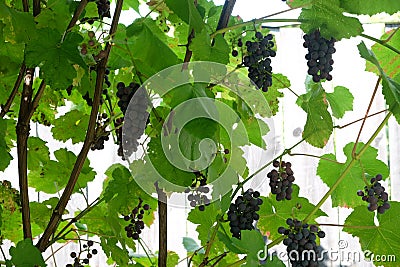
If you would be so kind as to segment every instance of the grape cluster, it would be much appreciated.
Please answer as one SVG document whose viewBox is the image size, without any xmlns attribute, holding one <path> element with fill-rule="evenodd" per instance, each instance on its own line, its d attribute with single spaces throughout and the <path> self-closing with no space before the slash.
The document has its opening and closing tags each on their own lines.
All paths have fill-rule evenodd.
<svg viewBox="0 0 400 267">
<path fill-rule="evenodd" d="M 108 114 L 104 113 L 100 116 L 98 116 L 98 119 L 96 123 L 96 130 L 95 139 L 91 146 L 91 150 L 100 150 L 104 149 L 104 142 L 109 140 L 109 133 L 106 129 L 106 127 L 109 121 Z"/>
<path fill-rule="evenodd" d="M 125 83 L 121 82 L 120 81 L 117 85 L 117 96 L 120 100 L 118 101 L 118 105 L 125 116 L 125 114 L 126 110 L 131 99 L 140 86 L 140 85 L 134 82 L 132 82 L 127 86 L 125 86 Z"/>
<path fill-rule="evenodd" d="M 191 207 L 195 207 L 198 206 L 200 211 L 204 211 L 206 206 L 210 205 L 210 200 L 206 195 L 210 190 L 208 187 L 204 186 L 201 186 L 197 187 L 191 187 L 187 188 L 184 192 L 189 195 L 187 197 Z"/>
<path fill-rule="evenodd" d="M 279 169 L 274 169 L 269 172 L 267 176 L 270 180 L 269 184 L 271 189 L 271 193 L 276 195 L 276 201 L 281 201 L 285 199 L 290 201 L 292 197 L 293 188 L 292 190 L 292 185 L 295 179 L 293 170 L 291 168 L 291 163 L 283 161 L 280 162 L 275 160 L 273 163 L 273 166 Z"/>
<path fill-rule="evenodd" d="M 305 57 L 307 60 L 308 70 L 308 74 L 313 76 L 313 82 L 318 82 L 321 80 L 325 79 L 329 81 L 332 80 L 332 75 L 329 73 L 333 70 L 332 66 L 334 62 L 332 56 L 336 51 L 334 44 L 336 40 L 332 38 L 328 40 L 321 36 L 319 30 L 315 30 L 312 34 L 305 34 L 303 37 L 305 41 L 303 44 L 304 48 L 308 48 L 308 52 Z"/>
<path fill-rule="evenodd" d="M 263 202 L 258 191 L 254 191 L 249 188 L 243 195 L 236 198 L 235 203 L 231 203 L 229 209 L 228 214 L 228 218 L 230 227 L 230 231 L 235 238 L 241 239 L 241 230 L 250 230 L 254 229 L 253 222 L 259 219 L 259 214 L 256 212 L 260 210 L 260 206 Z"/>
<path fill-rule="evenodd" d="M 74 263 L 72 264 L 66 264 L 66 267 L 83 267 L 85 263 L 85 265 L 89 264 L 90 259 L 95 255 L 98 253 L 97 249 L 92 249 L 92 247 L 94 244 L 94 242 L 90 240 L 85 244 L 83 244 L 84 251 L 80 251 L 79 253 L 73 252 L 70 253 L 70 257 L 74 259 Z M 82 257 L 84 253 L 87 256 L 84 258 Z"/>
<path fill-rule="evenodd" d="M 269 87 L 272 85 L 272 76 L 271 57 L 276 57 L 276 52 L 272 48 L 274 47 L 273 36 L 274 35 L 270 34 L 263 36 L 261 32 L 257 32 L 255 35 L 255 41 L 248 41 L 245 43 L 247 50 L 247 55 L 243 57 L 243 65 L 248 67 L 248 77 L 260 88 L 265 92 L 267 92 Z M 244 46 L 240 38 L 238 44 L 239 47 Z M 238 53 L 235 49 L 232 55 L 237 55 Z"/>
<path fill-rule="evenodd" d="M 316 225 L 309 225 L 300 221 L 296 219 L 289 218 L 285 221 L 289 228 L 281 227 L 278 228 L 278 233 L 286 236 L 282 243 L 287 247 L 287 251 L 292 267 L 315 267 L 319 266 L 318 259 L 322 258 L 320 257 L 321 247 L 317 245 L 316 241 L 317 237 L 321 238 L 325 238 L 325 232 L 321 230 L 320 231 Z"/>
<path fill-rule="evenodd" d="M 104 16 L 105 17 L 111 18 L 110 9 L 110 1 L 106 0 L 89 0 L 89 2 L 93 2 L 95 1 L 97 6 L 98 12 L 98 14 L 101 20 Z"/>
<path fill-rule="evenodd" d="M 126 234 L 128 238 L 132 238 L 134 240 L 138 240 L 141 233 L 145 226 L 143 219 L 145 212 L 145 211 L 149 211 L 150 207 L 147 203 L 142 206 L 143 201 L 139 198 L 139 204 L 134 208 L 132 210 L 130 214 L 124 216 L 124 220 L 131 222 L 125 228 Z"/>
<path fill-rule="evenodd" d="M 372 212 L 373 211 L 377 210 L 379 212 L 378 213 L 382 214 L 391 207 L 388 201 L 388 194 L 389 193 L 385 192 L 385 188 L 381 185 L 380 181 L 382 180 L 382 176 L 383 175 L 379 174 L 370 179 L 371 184 L 364 187 L 364 191 L 361 190 L 357 191 L 357 195 L 363 198 L 362 199 L 362 200 L 368 202 L 368 210 Z"/>
<path fill-rule="evenodd" d="M 124 150 L 124 154 L 128 156 L 137 151 L 139 145 L 138 141 L 144 133 L 146 127 L 149 122 L 149 114 L 147 110 L 150 104 L 148 94 L 144 88 L 140 88 L 136 90 L 130 102 L 130 108 L 126 112 L 124 120 L 123 145 Z"/>
<path fill-rule="evenodd" d="M 122 126 L 124 121 L 124 117 L 120 117 L 122 118 L 117 118 L 114 123 L 115 127 L 115 131 L 117 139 L 118 150 L 117 154 L 124 160 L 125 160 L 123 152 L 122 141 Z"/>
</svg>

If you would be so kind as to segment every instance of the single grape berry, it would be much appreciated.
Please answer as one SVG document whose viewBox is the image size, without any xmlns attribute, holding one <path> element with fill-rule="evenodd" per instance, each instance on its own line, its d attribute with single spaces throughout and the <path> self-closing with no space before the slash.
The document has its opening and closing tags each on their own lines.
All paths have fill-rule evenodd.
<svg viewBox="0 0 400 267">
<path fill-rule="evenodd" d="M 71 252 L 70 255 L 71 258 L 76 258 L 77 255 L 76 252 Z"/>
<path fill-rule="evenodd" d="M 237 50 L 233 50 L 232 52 L 232 56 L 235 57 L 237 57 L 239 53 L 238 52 Z"/>
</svg>

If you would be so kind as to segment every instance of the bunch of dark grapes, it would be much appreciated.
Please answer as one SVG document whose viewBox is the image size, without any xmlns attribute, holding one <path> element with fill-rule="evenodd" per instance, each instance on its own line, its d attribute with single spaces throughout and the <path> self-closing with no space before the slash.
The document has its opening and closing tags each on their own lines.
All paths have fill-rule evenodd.
<svg viewBox="0 0 400 267">
<path fill-rule="evenodd" d="M 245 43 L 247 50 L 247 55 L 243 59 L 243 65 L 248 67 L 248 77 L 260 88 L 265 92 L 267 92 L 269 87 L 272 85 L 272 72 L 271 61 L 270 57 L 276 57 L 276 52 L 272 48 L 274 47 L 273 36 L 274 35 L 270 34 L 263 36 L 261 32 L 257 32 L 255 35 L 255 41 L 248 41 Z M 238 45 L 239 47 L 243 45 L 241 40 L 239 39 Z M 233 55 L 238 54 L 236 50 L 233 50 Z"/>
<path fill-rule="evenodd" d="M 98 14 L 101 20 L 104 16 L 105 17 L 111 18 L 110 9 L 110 1 L 106 0 L 96 0 L 97 10 L 98 8 Z"/>
<path fill-rule="evenodd" d="M 200 211 L 204 211 L 206 206 L 210 205 L 210 200 L 206 195 L 210 190 L 208 187 L 204 186 L 201 186 L 197 187 L 191 187 L 187 188 L 184 192 L 189 195 L 187 197 L 191 207 L 195 207 L 198 206 Z"/>
<path fill-rule="evenodd" d="M 318 261 L 321 257 L 320 258 L 321 247 L 317 245 L 316 241 L 317 237 L 321 238 L 325 238 L 325 232 L 318 229 L 317 225 L 312 225 L 304 224 L 300 221 L 296 219 L 288 218 L 286 221 L 288 228 L 282 227 L 277 228 L 279 233 L 287 237 L 283 240 L 283 244 L 287 247 L 287 251 L 292 267 L 315 267 L 319 266 Z"/>
<path fill-rule="evenodd" d="M 92 144 L 91 146 L 91 150 L 100 150 L 104 149 L 104 142 L 109 140 L 109 133 L 106 129 L 106 127 L 109 121 L 108 114 L 104 113 L 100 116 L 98 116 L 98 119 L 96 125 L 96 131 L 95 140 Z"/>
<path fill-rule="evenodd" d="M 92 249 L 92 247 L 94 244 L 94 242 L 90 240 L 87 242 L 88 243 L 83 245 L 84 251 L 80 251 L 79 253 L 73 252 L 70 253 L 70 257 L 74 259 L 74 263 L 72 264 L 67 264 L 66 267 L 81 267 L 85 266 L 83 264 L 87 265 L 92 257 L 98 253 L 97 249 Z M 82 259 L 82 256 L 85 252 L 86 256 L 86 257 Z"/>
<path fill-rule="evenodd" d="M 259 219 L 259 214 L 256 212 L 260 210 L 260 206 L 263 202 L 258 191 L 253 191 L 249 188 L 243 195 L 236 198 L 235 203 L 231 203 L 229 208 L 228 215 L 228 219 L 232 236 L 241 239 L 241 230 L 254 230 L 253 222 Z"/>
<path fill-rule="evenodd" d="M 118 101 L 118 105 L 125 116 L 125 114 L 126 110 L 131 99 L 140 86 L 140 85 L 134 82 L 131 82 L 127 87 L 123 82 L 119 82 L 117 85 L 117 96 L 120 100 Z"/>
<path fill-rule="evenodd" d="M 137 151 L 139 145 L 138 141 L 144 133 L 146 127 L 149 122 L 149 114 L 147 110 L 150 103 L 149 98 L 147 92 L 144 88 L 140 87 L 134 94 L 134 95 L 130 101 L 130 108 L 126 111 L 124 119 L 123 146 L 124 150 L 124 154 L 130 156 L 132 153 Z M 125 106 L 125 104 L 122 105 Z"/>
<path fill-rule="evenodd" d="M 328 40 L 321 36 L 319 30 L 315 30 L 312 34 L 305 34 L 303 37 L 305 41 L 303 44 L 304 48 L 308 48 L 308 52 L 305 57 L 307 60 L 308 70 L 308 74 L 312 75 L 314 83 L 324 79 L 331 81 L 333 76 L 329 73 L 333 70 L 332 66 L 334 62 L 332 56 L 336 51 L 334 44 L 336 40 L 332 38 Z"/>
<path fill-rule="evenodd" d="M 270 180 L 269 184 L 271 188 L 271 193 L 276 195 L 276 201 L 281 201 L 285 199 L 290 201 L 292 197 L 293 188 L 292 190 L 292 185 L 295 179 L 294 174 L 291 168 L 291 163 L 283 161 L 279 162 L 274 160 L 273 165 L 276 169 L 271 170 L 267 175 Z"/>
<path fill-rule="evenodd" d="M 141 233 L 145 226 L 143 219 L 145 212 L 145 211 L 149 211 L 150 207 L 147 203 L 142 206 L 143 201 L 139 198 L 139 204 L 133 209 L 132 210 L 130 214 L 124 216 L 124 220 L 131 222 L 125 228 L 126 234 L 128 238 L 132 238 L 134 240 L 138 240 Z"/>
<path fill-rule="evenodd" d="M 382 214 L 391 207 L 388 201 L 388 194 L 389 193 L 385 192 L 385 188 L 381 185 L 380 181 L 382 180 L 382 176 L 383 175 L 379 174 L 370 180 L 371 184 L 364 187 L 364 191 L 361 190 L 357 191 L 357 195 L 363 198 L 362 199 L 362 200 L 367 202 L 368 204 L 368 210 L 372 212 L 373 211 L 377 210 L 379 212 L 378 213 Z"/>
<path fill-rule="evenodd" d="M 117 154 L 124 160 L 125 160 L 123 151 L 122 142 L 122 127 L 124 119 L 124 117 L 120 117 L 122 118 L 117 118 L 114 123 L 115 127 L 115 131 L 117 139 L 118 150 Z"/>
</svg>

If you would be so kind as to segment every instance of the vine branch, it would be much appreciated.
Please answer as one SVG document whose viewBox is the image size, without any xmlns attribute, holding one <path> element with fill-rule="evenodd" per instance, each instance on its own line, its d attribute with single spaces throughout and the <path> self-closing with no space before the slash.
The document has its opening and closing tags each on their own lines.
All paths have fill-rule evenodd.
<svg viewBox="0 0 400 267">
<path fill-rule="evenodd" d="M 97 64 L 97 73 L 95 89 L 93 100 L 93 104 L 89 120 L 86 136 L 81 150 L 74 165 L 74 166 L 67 184 L 59 201 L 53 212 L 49 222 L 42 236 L 36 245 L 42 253 L 48 247 L 50 238 L 57 228 L 60 222 L 63 213 L 72 193 L 90 149 L 90 147 L 95 137 L 95 130 L 98 111 L 99 111 L 100 101 L 106 66 L 111 48 L 110 42 L 108 42 L 105 48 L 106 56 Z M 115 12 L 109 34 L 111 37 L 115 34 L 123 4 L 123 0 L 117 0 Z"/>
<path fill-rule="evenodd" d="M 23 232 L 24 238 L 32 238 L 30 218 L 29 198 L 28 189 L 27 164 L 27 142 L 29 135 L 30 128 L 29 126 L 31 109 L 31 105 L 33 90 L 33 82 L 34 68 L 28 68 L 25 75 L 19 113 L 18 120 L 16 128 L 17 138 L 18 173 L 20 193 L 21 195 L 22 222 L 23 226 Z"/>
<path fill-rule="evenodd" d="M 17 93 L 24 76 L 26 69 L 26 67 L 24 63 L 23 63 L 20 68 L 18 76 L 11 93 L 5 104 L 1 106 L 0 118 L 2 118 L 8 113 L 10 108 Z"/>
<path fill-rule="evenodd" d="M 158 266 L 161 267 L 166 267 L 167 265 L 167 196 L 165 192 L 161 189 L 159 188 L 158 183 L 156 181 L 155 185 L 158 197 L 158 204 L 159 226 L 159 247 Z"/>
</svg>

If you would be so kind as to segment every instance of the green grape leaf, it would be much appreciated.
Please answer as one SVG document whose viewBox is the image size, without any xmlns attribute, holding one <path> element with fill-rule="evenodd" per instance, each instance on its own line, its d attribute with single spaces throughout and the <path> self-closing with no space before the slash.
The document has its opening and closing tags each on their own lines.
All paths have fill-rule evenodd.
<svg viewBox="0 0 400 267">
<path fill-rule="evenodd" d="M 356 194 L 357 190 L 363 189 L 365 185 L 363 178 L 364 173 L 373 176 L 374 176 L 380 173 L 385 178 L 389 176 L 389 171 L 387 165 L 381 161 L 377 159 L 378 150 L 372 147 L 368 147 L 357 163 L 355 163 L 344 179 L 333 192 L 331 196 L 332 198 L 332 205 L 335 207 L 339 206 L 346 207 L 354 207 L 363 203 L 365 203 Z M 317 169 L 317 173 L 326 184 L 330 187 L 334 184 L 352 160 L 352 150 L 355 143 L 348 143 L 343 149 L 345 156 L 346 154 L 347 159 L 345 163 L 336 163 L 336 157 L 332 154 L 327 154 L 322 156 Z M 358 152 L 364 144 L 359 142 L 358 144 L 356 152 Z"/>
<path fill-rule="evenodd" d="M 53 211 L 52 209 L 47 207 L 46 203 L 30 202 L 29 207 L 30 205 L 31 213 L 30 211 L 31 216 L 31 220 L 43 230 L 47 228 L 46 227 L 48 223 Z"/>
<path fill-rule="evenodd" d="M 369 50 L 366 46 L 364 42 L 361 42 L 358 46 L 359 54 L 360 52 L 361 57 L 365 59 L 376 66 L 379 70 L 382 81 L 382 92 L 385 98 L 386 103 L 389 107 L 390 111 L 392 111 L 398 123 L 400 123 L 400 83 L 390 78 L 384 71 L 380 65 L 378 60 L 375 55 L 373 51 Z"/>
<path fill-rule="evenodd" d="M 18 243 L 16 247 L 12 246 L 9 251 L 11 256 L 11 260 L 16 267 L 27 267 L 38 266 L 43 267 L 47 266 L 40 251 L 33 244 L 32 240 L 28 238 L 18 242 Z"/>
<path fill-rule="evenodd" d="M 393 78 L 399 74 L 400 62 L 400 55 L 394 51 L 376 42 L 371 48 L 382 69 L 389 77 Z M 390 37 L 386 44 L 390 45 L 395 48 L 400 49 L 400 31 L 393 30 L 386 32 L 381 36 L 380 40 L 386 40 Z M 379 67 L 377 67 L 376 62 L 367 61 L 366 70 L 372 72 L 376 73 L 377 75 L 381 75 Z"/>
<path fill-rule="evenodd" d="M 249 266 L 247 267 L 256 266 L 259 264 L 258 256 L 258 252 L 261 250 L 264 251 L 266 245 L 260 232 L 255 230 L 250 231 L 248 230 L 244 230 L 246 231 L 241 231 L 241 239 L 233 238 L 232 237 L 232 242 L 235 246 L 239 248 L 247 254 L 246 263 L 246 264 L 242 266 Z"/>
<path fill-rule="evenodd" d="M 261 148 L 266 149 L 266 144 L 263 138 L 269 131 L 270 130 L 268 126 L 263 120 L 254 117 L 250 117 L 252 118 L 242 120 L 246 128 L 246 132 L 249 138 L 250 143 L 251 143 Z"/>
<path fill-rule="evenodd" d="M 170 251 L 168 251 L 167 256 L 167 267 L 174 267 L 178 265 L 179 260 L 179 256 L 176 252 Z"/>
<path fill-rule="evenodd" d="M 1 118 L 0 119 L 0 155 L 2 155 L 2 158 L 0 162 L 0 171 L 4 171 L 8 166 L 13 158 L 10 153 L 9 154 L 10 149 L 7 144 L 7 139 L 8 125 L 8 120 Z"/>
<path fill-rule="evenodd" d="M 32 137 L 32 136 L 28 138 L 28 157 L 27 161 L 28 169 L 30 170 L 34 170 L 39 168 L 45 165 L 49 160 L 50 162 L 50 153 L 45 141 L 37 137 Z"/>
<path fill-rule="evenodd" d="M 138 71 L 147 77 L 149 77 L 158 72 L 170 66 L 181 63 L 177 56 L 168 45 L 170 38 L 156 26 L 156 22 L 150 19 L 142 19 L 142 18 L 134 21 L 131 25 L 126 28 L 126 36 L 121 39 L 115 39 L 115 42 L 125 48 L 125 52 L 119 52 L 120 57 L 128 58 L 133 60 Z M 133 51 L 140 51 L 140 53 L 136 53 Z M 123 30 L 123 26 L 119 27 Z M 122 49 L 114 49 L 118 51 Z M 133 62 L 129 62 L 131 66 Z M 160 60 L 161 57 L 164 60 Z"/>
<path fill-rule="evenodd" d="M 276 201 L 275 194 L 267 198 L 261 196 L 263 203 L 260 207 L 259 213 L 260 217 L 257 226 L 263 233 L 268 235 L 269 239 L 273 240 L 281 236 L 276 230 L 281 226 L 286 225 L 286 219 L 292 216 L 293 212 L 297 218 L 301 220 L 307 216 L 314 208 L 315 206 L 308 201 L 308 199 L 299 196 L 299 188 L 296 184 L 291 187 L 293 188 L 292 199 L 290 202 L 286 201 Z M 310 223 L 314 222 L 315 218 L 322 216 L 328 216 L 322 210 L 318 210 L 313 216 L 310 221 Z M 294 207 L 297 203 L 301 205 L 301 209 L 297 209 Z"/>
<path fill-rule="evenodd" d="M 363 28 L 360 22 L 357 18 L 345 16 L 343 13 L 345 11 L 340 6 L 340 0 L 315 0 L 311 1 L 305 1 L 313 4 L 309 7 L 304 7 L 298 19 L 304 20 L 301 24 L 301 28 L 306 34 L 316 29 L 320 29 L 321 35 L 328 39 L 332 37 L 338 40 L 344 38 L 348 38 L 359 35 L 363 32 Z"/>
<path fill-rule="evenodd" d="M 58 118 L 54 122 L 54 126 L 51 130 L 53 137 L 57 140 L 66 141 L 71 138 L 73 144 L 83 142 L 85 138 L 88 124 L 89 120 L 89 115 L 82 112 L 78 110 L 73 110 Z"/>
<path fill-rule="evenodd" d="M 78 46 L 83 40 L 82 36 L 74 32 L 70 32 L 65 35 L 65 40 L 61 42 L 61 35 L 57 30 L 46 28 L 37 30 L 39 37 L 28 43 L 26 50 L 26 65 L 32 67 L 41 65 L 41 72 L 47 83 L 54 89 L 64 89 L 71 85 L 73 79 L 77 76 L 77 72 L 73 65 L 77 64 L 86 69 L 86 65 L 82 58 L 78 49 Z M 46 39 L 46 43 L 42 41 Z"/>
<path fill-rule="evenodd" d="M 131 8 L 137 12 L 137 13 L 141 12 L 139 10 L 139 4 L 140 6 L 139 0 L 126 0 L 128 1 L 124 1 L 124 5 L 126 10 L 129 10 L 127 9 Z"/>
<path fill-rule="evenodd" d="M 326 94 L 320 83 L 316 83 L 309 81 L 306 85 L 309 90 L 307 93 L 300 96 L 299 97 L 296 103 L 307 113 L 307 120 L 306 124 L 304 128 L 303 136 L 308 143 L 316 147 L 321 148 L 325 146 L 329 139 L 333 130 L 333 125 L 332 118 L 330 114 L 327 109 L 328 105 L 326 99 Z"/>
<path fill-rule="evenodd" d="M 71 19 L 68 1 L 50 0 L 47 3 L 47 8 L 41 10 L 40 14 L 35 17 L 35 21 L 37 22 L 37 28 L 50 28 L 58 30 L 58 32 L 62 32 L 66 30 L 69 22 Z"/>
<path fill-rule="evenodd" d="M 389 210 L 386 210 L 384 214 L 378 214 L 377 218 L 379 223 L 378 225 L 374 223 L 374 219 L 375 213 L 368 211 L 366 205 L 355 207 L 353 211 L 346 219 L 343 230 L 354 236 L 359 238 L 361 247 L 364 252 L 368 251 L 376 255 L 392 255 L 396 258 L 400 258 L 400 237 L 398 234 L 398 226 L 400 223 L 399 208 L 400 210 L 400 203 L 392 201 L 390 203 L 391 206 Z M 394 267 L 399 265 L 396 261 L 387 261 L 383 264 L 388 267 Z"/>
<path fill-rule="evenodd" d="M 193 53 L 193 59 L 197 61 L 208 61 L 217 62 L 223 64 L 227 64 L 229 61 L 229 56 L 231 48 L 228 45 L 228 44 L 222 35 L 218 35 L 214 38 L 215 42 L 213 46 L 211 40 L 209 33 L 207 33 L 206 29 L 202 29 L 204 30 L 196 34 L 192 41 L 190 45 L 190 49 Z"/>
<path fill-rule="evenodd" d="M 102 194 L 110 207 L 117 212 L 124 214 L 129 214 L 133 208 L 137 206 L 139 202 L 139 198 L 143 200 L 143 205 L 147 203 L 150 207 L 150 212 L 145 213 L 143 221 L 149 226 L 154 222 L 154 212 L 157 208 L 157 200 L 149 195 L 139 186 L 134 178 L 127 168 L 120 164 L 113 164 L 105 173 L 107 176 L 106 185 Z"/>
<path fill-rule="evenodd" d="M 340 0 L 340 5 L 346 12 L 355 14 L 359 15 L 363 14 L 368 15 L 372 15 L 383 12 L 387 13 L 391 15 L 399 11 L 400 9 L 400 2 L 396 1 L 388 0 L 382 0 L 378 1 L 374 0 Z"/>
<path fill-rule="evenodd" d="M 264 96 L 267 101 L 272 113 L 272 115 L 276 115 L 279 109 L 279 98 L 281 98 L 284 96 L 283 92 L 279 91 L 278 89 L 290 88 L 291 84 L 288 78 L 282 74 L 273 74 L 272 79 L 272 86 L 268 88 L 268 91 L 263 93 Z"/>
<path fill-rule="evenodd" d="M 0 19 L 5 25 L 3 32 L 5 40 L 14 44 L 17 43 L 26 43 L 35 36 L 36 36 L 36 32 L 34 20 L 32 14 L 25 12 L 18 11 L 6 5 L 5 2 L 0 2 Z"/>
<path fill-rule="evenodd" d="M 103 251 L 106 255 L 108 257 L 112 259 L 112 262 L 108 261 L 110 263 L 114 262 L 120 266 L 130 266 L 128 265 L 129 259 L 130 261 L 129 255 L 127 250 L 122 248 L 118 245 L 118 239 L 114 237 L 100 237 L 101 245 Z"/>
<path fill-rule="evenodd" d="M 40 168 L 35 170 L 31 170 L 28 176 L 30 180 L 30 186 L 34 187 L 36 190 L 51 194 L 56 193 L 61 190 L 65 187 L 70 176 L 72 170 L 77 158 L 74 153 L 65 149 L 60 149 L 54 152 L 57 161 L 52 160 L 48 161 L 45 165 Z M 89 165 L 90 163 L 88 159 L 86 159 L 83 166 L 77 183 L 74 189 L 74 192 L 78 192 L 80 188 L 86 187 L 87 183 L 95 178 L 95 173 Z"/>
<path fill-rule="evenodd" d="M 196 252 L 202 254 L 206 253 L 205 252 L 204 248 L 201 248 L 194 239 L 193 239 L 189 237 L 183 237 L 183 242 L 182 242 L 184 247 L 187 252 Z"/>
<path fill-rule="evenodd" d="M 336 86 L 333 93 L 326 93 L 326 98 L 328 101 L 332 111 L 332 115 L 337 118 L 339 119 L 343 117 L 347 110 L 348 111 L 352 111 L 353 109 L 353 103 L 354 97 L 350 91 L 350 90 L 345 87 L 341 86 Z"/>
<path fill-rule="evenodd" d="M 194 29 L 196 33 L 200 33 L 204 26 L 205 25 L 201 16 L 199 12 L 195 6 L 193 1 L 189 0 L 185 0 L 177 2 L 178 1 L 172 0 L 165 0 L 165 2 L 170 10 L 174 12 L 179 18 Z"/>
</svg>

